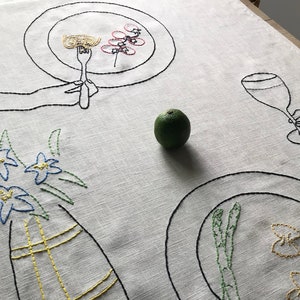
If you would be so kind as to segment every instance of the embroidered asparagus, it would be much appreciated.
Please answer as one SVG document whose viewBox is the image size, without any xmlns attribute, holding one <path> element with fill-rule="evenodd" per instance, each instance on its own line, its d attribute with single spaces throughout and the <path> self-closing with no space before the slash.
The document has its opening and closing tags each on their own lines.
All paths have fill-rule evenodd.
<svg viewBox="0 0 300 300">
<path fill-rule="evenodd" d="M 238 288 L 235 276 L 232 267 L 232 260 L 234 248 L 234 234 L 237 228 L 237 225 L 240 215 L 241 208 L 239 203 L 235 203 L 228 214 L 228 218 L 226 228 L 224 233 L 222 227 L 223 209 L 217 209 L 213 212 L 212 219 L 212 229 L 216 248 L 217 260 L 218 265 L 221 278 L 222 300 L 235 300 L 240 299 Z"/>
</svg>

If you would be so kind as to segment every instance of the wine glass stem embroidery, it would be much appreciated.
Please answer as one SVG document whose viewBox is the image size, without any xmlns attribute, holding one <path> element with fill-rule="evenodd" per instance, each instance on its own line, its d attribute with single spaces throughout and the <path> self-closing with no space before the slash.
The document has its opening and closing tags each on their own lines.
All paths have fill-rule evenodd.
<svg viewBox="0 0 300 300">
<path fill-rule="evenodd" d="M 267 72 L 263 73 L 254 73 L 246 76 L 240 81 L 245 90 L 252 98 L 261 103 L 282 112 L 288 119 L 289 123 L 292 123 L 295 129 L 288 133 L 287 138 L 289 141 L 295 144 L 300 144 L 300 123 L 298 120 L 300 116 L 299 113 L 299 109 L 296 109 L 292 115 L 290 112 L 291 98 L 291 94 L 289 89 L 285 82 L 276 74 Z"/>
</svg>

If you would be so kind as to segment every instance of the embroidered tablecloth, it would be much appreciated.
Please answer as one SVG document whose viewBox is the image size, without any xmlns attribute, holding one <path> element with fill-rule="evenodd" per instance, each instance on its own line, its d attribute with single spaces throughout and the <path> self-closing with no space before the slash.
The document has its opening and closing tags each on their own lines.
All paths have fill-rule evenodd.
<svg viewBox="0 0 300 300">
<path fill-rule="evenodd" d="M 144 300 L 199 299 L 300 299 L 300 128 L 300 52 L 297 48 L 237 0 L 214 0 L 90 1 L 72 2 L 68 0 L 36 1 L 20 0 L 0 2 L 0 121 L 0 250 L 1 273 L 0 299 L 58 299 Z M 173 151 L 164 150 L 156 141 L 153 131 L 154 121 L 158 114 L 170 108 L 180 109 L 189 117 L 192 129 L 189 141 L 182 147 Z"/>
</svg>

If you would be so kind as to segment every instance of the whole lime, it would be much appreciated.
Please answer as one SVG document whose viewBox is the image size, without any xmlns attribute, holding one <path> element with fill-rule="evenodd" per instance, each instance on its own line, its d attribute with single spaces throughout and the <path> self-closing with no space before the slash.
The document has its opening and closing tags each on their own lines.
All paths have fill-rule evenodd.
<svg viewBox="0 0 300 300">
<path fill-rule="evenodd" d="M 172 149 L 180 147 L 184 145 L 187 141 L 189 139 L 191 128 L 190 122 L 188 118 L 181 110 L 175 109 L 170 109 L 165 112 L 159 114 L 155 121 L 154 126 L 154 133 L 157 140 L 164 148 L 168 149 Z"/>
</svg>

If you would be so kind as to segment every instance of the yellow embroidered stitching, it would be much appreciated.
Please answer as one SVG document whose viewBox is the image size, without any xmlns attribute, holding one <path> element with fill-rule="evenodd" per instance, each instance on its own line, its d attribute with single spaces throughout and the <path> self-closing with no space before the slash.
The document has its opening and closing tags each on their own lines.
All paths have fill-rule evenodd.
<svg viewBox="0 0 300 300">
<path fill-rule="evenodd" d="M 286 295 L 286 300 L 291 300 L 296 298 L 293 296 L 299 297 L 300 295 L 300 286 L 299 284 L 294 277 L 296 275 L 300 275 L 300 272 L 290 272 L 290 278 L 295 287 L 296 288 L 291 289 Z"/>
<path fill-rule="evenodd" d="M 32 244 L 29 232 L 28 223 L 29 222 L 25 221 L 24 224 L 26 234 L 28 242 L 29 249 L 31 256 L 34 269 L 40 291 L 41 295 L 43 300 L 45 300 L 45 296 L 42 285 L 41 280 L 38 269 L 34 254 L 32 250 Z"/>
<path fill-rule="evenodd" d="M 109 278 L 113 270 L 114 269 L 110 269 L 108 273 L 94 285 L 91 287 L 86 291 L 80 295 L 75 298 L 74 299 L 74 300 L 78 300 L 92 291 L 105 281 Z"/>
<path fill-rule="evenodd" d="M 35 217 L 36 223 L 38 224 L 39 230 L 41 236 L 48 254 L 48 256 L 51 262 L 51 264 L 54 270 L 61 287 L 63 290 L 67 299 L 70 300 L 71 300 L 70 296 L 67 291 L 63 283 L 62 279 L 56 266 L 50 250 L 48 246 L 42 226 L 42 225 L 38 217 Z"/>
<path fill-rule="evenodd" d="M 12 198 L 13 192 L 12 190 L 8 190 L 10 191 L 7 193 L 4 192 L 6 191 L 0 190 L 1 199 L 2 200 L 6 203 L 8 199 Z"/>
<path fill-rule="evenodd" d="M 5 159 L 1 158 L 0 161 L 0 163 L 4 163 L 5 161 Z"/>
<path fill-rule="evenodd" d="M 33 168 L 35 169 L 44 170 L 45 168 L 48 169 L 49 165 L 48 163 L 44 162 L 42 162 L 42 163 L 34 165 Z"/>
<path fill-rule="evenodd" d="M 66 233 L 67 233 L 73 229 L 77 226 L 79 225 L 75 223 L 74 225 L 67 229 L 46 239 L 48 241 L 49 241 L 56 238 L 57 237 L 58 237 L 65 234 Z M 12 251 L 21 250 L 29 247 L 27 246 L 29 245 L 24 245 L 26 246 L 22 246 L 15 248 L 13 248 Z M 39 241 L 41 242 L 32 243 L 32 246 L 36 246 L 40 244 L 43 244 L 43 241 Z"/>
<path fill-rule="evenodd" d="M 101 40 L 101 38 L 95 38 L 95 37 L 83 34 L 81 35 L 72 35 L 66 36 L 68 35 L 63 35 L 62 40 L 64 47 L 68 49 L 72 49 L 76 48 L 80 46 L 84 47 L 86 49 L 90 49 L 95 46 L 99 44 Z"/>
<path fill-rule="evenodd" d="M 294 242 L 300 238 L 300 232 L 297 228 L 292 226 L 288 224 L 277 223 L 270 226 L 275 236 L 279 237 L 272 245 L 272 252 L 281 257 L 285 258 L 289 258 L 296 257 L 300 255 L 300 247 Z M 300 274 L 300 272 L 290 272 L 290 278 L 292 282 L 295 287 L 286 293 L 286 300 L 290 300 L 295 299 L 300 297 L 300 283 L 296 280 L 296 276 Z M 286 253 L 282 253 L 283 250 Z"/>
<path fill-rule="evenodd" d="M 271 252 L 281 257 L 288 258 L 290 258 L 295 257 L 300 255 L 300 249 L 296 243 L 294 242 L 300 238 L 300 232 L 297 228 L 292 226 L 288 224 L 278 223 L 271 225 L 271 229 L 275 236 L 279 237 L 278 238 L 272 245 Z M 281 249 L 287 250 L 283 248 L 287 245 L 288 250 L 292 252 L 287 254 L 285 253 L 279 252 L 279 251 L 275 249 L 279 244 L 279 248 L 284 247 Z M 285 231 L 287 232 L 280 233 L 277 229 Z"/>
<path fill-rule="evenodd" d="M 90 299 L 90 300 L 94 300 L 100 297 L 105 293 L 111 288 L 112 288 L 114 284 L 118 281 L 117 277 L 111 284 L 104 289 L 98 294 Z"/>
<path fill-rule="evenodd" d="M 53 249 L 70 241 L 77 236 L 83 231 L 81 230 L 77 232 L 74 235 L 67 239 L 63 241 L 52 246 L 48 247 L 48 249 L 40 249 L 38 250 L 33 251 L 34 254 L 43 252 L 48 250 L 52 250 Z M 23 258 L 28 256 L 32 254 L 28 253 L 24 253 L 24 254 L 17 256 L 12 256 L 12 259 L 15 260 Z M 36 244 L 41 244 L 39 243 L 38 243 Z"/>
</svg>

